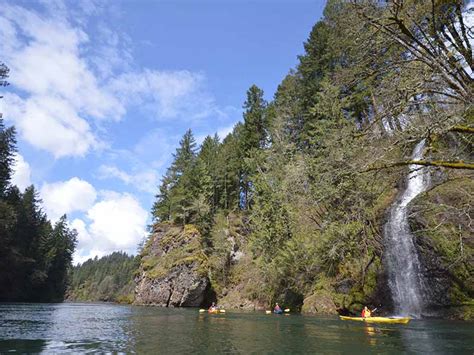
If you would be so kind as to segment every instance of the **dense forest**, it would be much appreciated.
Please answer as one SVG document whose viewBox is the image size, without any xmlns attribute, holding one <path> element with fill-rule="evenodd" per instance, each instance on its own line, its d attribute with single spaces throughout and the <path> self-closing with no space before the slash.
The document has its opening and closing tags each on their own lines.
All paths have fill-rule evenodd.
<svg viewBox="0 0 474 355">
<path fill-rule="evenodd" d="M 429 286 L 434 289 L 447 282 L 448 304 L 467 304 L 474 294 L 472 218 L 473 192 L 473 87 L 472 28 L 468 22 L 473 10 L 466 1 L 352 1 L 328 0 L 323 19 L 315 24 L 306 42 L 298 65 L 283 79 L 272 101 L 267 102 L 261 89 L 254 85 L 247 91 L 242 122 L 226 137 L 208 136 L 199 148 L 190 130 L 185 133 L 163 179 L 152 211 L 155 231 L 166 226 L 196 226 L 200 233 L 201 250 L 193 248 L 191 256 L 176 258 L 168 263 L 168 267 L 199 259 L 201 272 L 207 275 L 220 301 L 236 306 L 244 299 L 267 304 L 276 300 L 301 307 L 309 306 L 312 299 L 329 299 L 339 309 L 356 309 L 362 304 L 390 306 L 384 267 L 384 225 L 389 207 L 402 189 L 414 146 L 424 140 L 423 158 L 415 161 L 420 166 L 429 166 L 432 179 L 429 190 L 415 200 L 411 221 L 420 254 L 430 255 L 440 269 L 430 271 L 439 279 Z M 142 270 L 150 279 L 162 277 L 164 264 L 153 259 L 153 233 L 142 255 Z M 442 306 L 436 299 L 432 306 Z"/>
<path fill-rule="evenodd" d="M 175 286 L 170 280 L 186 272 L 186 266 L 207 280 L 201 291 L 206 294 L 204 304 L 212 299 L 232 308 L 250 304 L 266 307 L 276 301 L 304 310 L 355 312 L 366 304 L 388 310 L 394 307 L 387 286 L 385 226 L 388 212 L 404 188 L 409 165 L 414 163 L 429 168 L 430 186 L 410 203 L 410 225 L 426 278 L 428 307 L 434 310 L 456 306 L 464 318 L 473 317 L 474 279 L 474 240 L 472 231 L 474 184 L 473 136 L 474 132 L 472 26 L 474 8 L 464 0 L 437 1 L 361 1 L 327 0 L 323 18 L 314 25 L 296 65 L 282 81 L 272 99 L 267 101 L 262 90 L 255 84 L 248 89 L 243 107 L 243 119 L 227 137 L 207 136 L 199 147 L 190 129 L 185 133 L 161 182 L 152 211 L 153 222 L 150 235 L 137 258 L 118 253 L 99 259 L 90 260 L 74 268 L 69 298 L 79 300 L 130 301 L 134 278 L 143 299 L 153 304 L 153 292 L 146 289 Z M 41 210 L 39 198 L 33 186 L 22 193 L 10 183 L 15 145 L 15 130 L 0 123 L 0 160 L 0 300 L 55 300 L 63 297 L 76 236 L 68 227 L 64 216 L 53 226 Z M 174 302 L 171 292 L 162 305 L 187 305 L 183 298 Z M 413 159 L 412 152 L 423 141 L 422 159 Z M 3 80 L 8 75 L 7 68 L 2 66 Z"/>
<path fill-rule="evenodd" d="M 101 258 L 90 259 L 83 263 L 73 267 L 71 271 L 71 279 L 67 297 L 68 300 L 81 301 L 99 301 L 129 303 L 133 301 L 134 286 L 133 277 L 138 265 L 138 258 L 121 252 L 115 252 Z"/>
<path fill-rule="evenodd" d="M 16 301 L 55 302 L 63 300 L 67 286 L 68 278 L 68 271 L 72 263 L 72 255 L 75 248 L 77 236 L 76 231 L 70 229 L 65 216 L 61 217 L 56 223 L 52 224 L 42 210 L 40 198 L 34 186 L 30 186 L 22 192 L 10 183 L 15 162 L 14 157 L 16 149 L 16 135 L 14 127 L 5 127 L 3 120 L 0 116 L 0 301 Z M 7 86 L 8 69 L 5 65 L 0 64 L 0 86 Z"/>
</svg>

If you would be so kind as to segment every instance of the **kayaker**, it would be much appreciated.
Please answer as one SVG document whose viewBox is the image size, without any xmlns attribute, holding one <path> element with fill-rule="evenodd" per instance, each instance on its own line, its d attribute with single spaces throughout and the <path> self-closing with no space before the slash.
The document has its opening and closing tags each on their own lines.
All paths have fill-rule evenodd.
<svg viewBox="0 0 474 355">
<path fill-rule="evenodd" d="M 217 311 L 217 307 L 213 301 L 212 304 L 210 308 L 209 309 L 210 313 L 211 312 Z"/>
<path fill-rule="evenodd" d="M 279 314 L 283 312 L 278 303 L 277 302 L 274 308 L 274 313 L 275 313 Z"/>
<path fill-rule="evenodd" d="M 362 316 L 364 318 L 366 318 L 371 317 L 371 313 L 372 313 L 368 308 L 366 305 L 362 311 L 361 317 Z"/>
</svg>

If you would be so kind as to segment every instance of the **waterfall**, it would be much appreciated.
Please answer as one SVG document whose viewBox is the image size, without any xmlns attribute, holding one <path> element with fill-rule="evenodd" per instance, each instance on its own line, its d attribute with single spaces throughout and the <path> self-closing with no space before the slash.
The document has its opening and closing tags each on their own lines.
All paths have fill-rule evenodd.
<svg viewBox="0 0 474 355">
<path fill-rule="evenodd" d="M 385 235 L 386 257 L 386 263 L 389 285 L 397 314 L 402 315 L 409 315 L 413 317 L 420 318 L 423 308 L 422 282 L 420 272 L 420 264 L 414 242 L 414 238 L 410 230 L 408 215 L 408 204 L 419 194 L 425 191 L 429 185 L 429 172 L 427 168 L 419 165 L 410 165 L 405 189 L 390 209 L 388 220 L 384 228 Z M 425 140 L 421 140 L 416 146 L 412 154 L 412 159 L 417 160 L 423 158 L 423 149 L 425 145 Z"/>
</svg>

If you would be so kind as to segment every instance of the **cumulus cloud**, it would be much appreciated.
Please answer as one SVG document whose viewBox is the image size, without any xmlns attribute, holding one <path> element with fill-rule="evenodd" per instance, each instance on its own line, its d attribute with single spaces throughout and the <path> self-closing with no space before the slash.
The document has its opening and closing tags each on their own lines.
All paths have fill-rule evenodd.
<svg viewBox="0 0 474 355">
<path fill-rule="evenodd" d="M 55 221 L 64 214 L 68 214 L 77 211 L 87 211 L 94 203 L 97 197 L 97 193 L 94 187 L 86 181 L 76 177 L 74 177 L 69 180 L 63 182 L 47 183 L 42 186 L 40 192 L 47 215 L 51 220 Z"/>
<path fill-rule="evenodd" d="M 121 194 L 117 193 L 109 193 L 102 200 L 97 203 L 87 212 L 87 216 L 92 222 L 90 226 L 90 231 L 93 236 L 101 236 L 112 245 L 124 249 L 129 249 L 136 246 L 146 233 L 146 222 L 148 214 L 140 205 L 137 199 L 128 193 Z"/>
<path fill-rule="evenodd" d="M 86 213 L 87 223 L 80 219 L 75 219 L 71 224 L 78 232 L 79 243 L 74 259 L 75 263 L 84 261 L 95 256 L 102 256 L 118 250 L 134 253 L 140 241 L 145 237 L 148 214 L 141 206 L 139 202 L 135 197 L 128 193 L 102 192 L 100 200 L 96 203 Z"/>
<path fill-rule="evenodd" d="M 12 184 L 17 186 L 20 190 L 24 190 L 27 187 L 31 185 L 31 169 L 29 163 L 25 161 L 25 159 L 20 154 L 16 153 L 14 156 L 14 169 L 11 181 Z"/>
<path fill-rule="evenodd" d="M 40 192 L 46 212 L 49 218 L 55 221 L 64 213 L 83 212 L 82 217 L 74 218 L 69 225 L 78 231 L 78 244 L 74 259 L 75 263 L 84 261 L 91 257 L 105 255 L 118 250 L 134 253 L 139 243 L 146 235 L 148 213 L 141 205 L 137 198 L 131 194 L 112 191 L 98 191 L 88 182 L 75 177 L 65 181 L 43 185 Z"/>
<path fill-rule="evenodd" d="M 75 109 L 65 100 L 57 97 L 45 96 L 33 96 L 28 99 L 22 99 L 18 95 L 6 93 L 4 100 L 4 108 L 5 116 L 13 120 L 22 137 L 31 144 L 36 147 L 50 152 L 57 158 L 68 156 L 83 156 L 92 148 L 100 146 L 87 121 L 80 117 Z"/>
</svg>

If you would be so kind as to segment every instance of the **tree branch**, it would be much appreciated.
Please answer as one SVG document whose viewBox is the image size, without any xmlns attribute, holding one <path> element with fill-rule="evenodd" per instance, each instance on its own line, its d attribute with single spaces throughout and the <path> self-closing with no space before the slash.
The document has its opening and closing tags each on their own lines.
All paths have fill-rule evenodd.
<svg viewBox="0 0 474 355">
<path fill-rule="evenodd" d="M 474 163 L 472 163 L 461 161 L 436 161 L 414 160 L 407 160 L 409 161 L 404 161 L 387 164 L 376 166 L 370 167 L 360 173 L 362 173 L 386 169 L 402 166 L 409 165 L 414 165 L 431 166 L 442 167 L 452 169 L 457 169 L 474 170 Z"/>
</svg>

